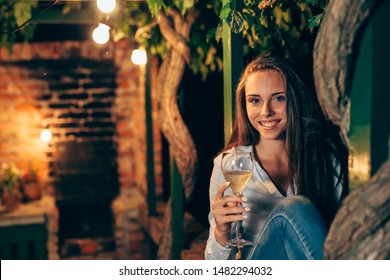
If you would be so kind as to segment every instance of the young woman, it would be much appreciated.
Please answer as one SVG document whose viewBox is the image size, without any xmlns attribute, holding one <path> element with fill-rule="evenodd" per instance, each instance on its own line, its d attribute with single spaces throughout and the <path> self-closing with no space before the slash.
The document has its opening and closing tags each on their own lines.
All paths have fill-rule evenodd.
<svg viewBox="0 0 390 280">
<path fill-rule="evenodd" d="M 254 245 L 243 249 L 242 258 L 251 259 L 323 259 L 323 246 L 328 228 L 335 215 L 345 191 L 343 187 L 345 177 L 339 162 L 337 150 L 323 130 L 324 123 L 321 112 L 315 97 L 310 94 L 301 80 L 283 58 L 271 56 L 263 56 L 252 61 L 243 72 L 236 90 L 236 114 L 232 134 L 229 142 L 222 152 L 238 147 L 242 150 L 253 151 L 255 161 L 252 176 L 243 193 L 244 197 L 240 198 L 233 194 L 221 171 L 221 154 L 215 158 L 210 184 L 210 202 L 211 210 L 209 215 L 210 231 L 205 252 L 205 259 L 232 259 L 236 251 L 226 246 L 234 231 L 234 222 L 242 221 L 243 237 L 253 242 Z"/>
</svg>

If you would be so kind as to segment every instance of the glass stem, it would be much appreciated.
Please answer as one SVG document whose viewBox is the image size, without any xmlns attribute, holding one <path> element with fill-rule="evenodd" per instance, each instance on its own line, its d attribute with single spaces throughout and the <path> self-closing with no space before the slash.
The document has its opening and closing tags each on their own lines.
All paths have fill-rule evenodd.
<svg viewBox="0 0 390 280">
<path fill-rule="evenodd" d="M 241 221 L 237 221 L 236 226 L 236 237 L 239 241 L 240 240 L 242 236 L 241 237 L 240 229 L 241 225 Z"/>
<path fill-rule="evenodd" d="M 240 230 L 242 221 L 237 221 L 236 226 L 236 238 L 237 240 L 241 240 L 242 238 Z M 236 193 L 237 196 L 242 197 L 242 192 L 238 192 L 240 193 Z M 242 207 L 242 204 L 243 203 L 239 202 L 238 206 Z"/>
</svg>

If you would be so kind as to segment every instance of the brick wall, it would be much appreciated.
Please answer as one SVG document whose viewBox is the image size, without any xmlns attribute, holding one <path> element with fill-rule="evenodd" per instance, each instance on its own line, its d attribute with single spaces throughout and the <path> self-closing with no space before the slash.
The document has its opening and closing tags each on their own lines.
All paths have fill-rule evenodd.
<svg viewBox="0 0 390 280">
<path fill-rule="evenodd" d="M 91 42 L 77 42 L 15 44 L 11 55 L 4 47 L 0 51 L 0 162 L 14 162 L 19 168 L 27 169 L 30 164 L 39 171 L 39 177 L 45 186 L 45 191 L 50 192 L 53 180 L 56 159 L 55 144 L 71 141 L 113 141 L 116 151 L 116 163 L 119 186 L 119 195 L 113 202 L 113 211 L 115 215 L 115 234 L 118 258 L 141 258 L 142 249 L 132 245 L 141 241 L 136 219 L 139 204 L 144 202 L 146 191 L 146 141 L 144 99 L 144 69 L 131 63 L 130 56 L 133 46 L 128 42 L 99 46 Z M 156 114 L 154 109 L 154 131 L 157 192 L 161 192 L 162 176 L 160 134 L 157 127 Z M 44 144 L 39 138 L 40 130 L 48 125 L 53 134 L 53 140 L 48 144 Z M 156 65 L 154 61 L 152 71 L 156 72 Z"/>
</svg>

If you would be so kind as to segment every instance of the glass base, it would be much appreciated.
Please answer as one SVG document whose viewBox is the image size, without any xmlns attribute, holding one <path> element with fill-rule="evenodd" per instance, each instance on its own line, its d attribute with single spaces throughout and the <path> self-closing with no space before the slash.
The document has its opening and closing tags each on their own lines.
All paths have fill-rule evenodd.
<svg viewBox="0 0 390 280">
<path fill-rule="evenodd" d="M 247 246 L 252 246 L 253 244 L 254 243 L 248 240 L 235 238 L 233 239 L 231 239 L 227 244 L 228 247 L 237 247 L 241 248 Z"/>
</svg>

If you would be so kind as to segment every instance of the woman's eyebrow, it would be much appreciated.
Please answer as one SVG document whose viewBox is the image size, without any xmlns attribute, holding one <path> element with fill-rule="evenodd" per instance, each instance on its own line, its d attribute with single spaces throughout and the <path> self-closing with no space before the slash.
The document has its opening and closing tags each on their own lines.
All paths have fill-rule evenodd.
<svg viewBox="0 0 390 280">
<path fill-rule="evenodd" d="M 283 92 L 277 92 L 272 94 L 272 96 L 281 94 L 285 94 L 284 90 Z"/>
<path fill-rule="evenodd" d="M 256 93 L 250 93 L 252 94 L 247 94 L 246 97 L 251 97 L 249 96 L 256 97 L 261 97 L 261 95 Z M 272 94 L 271 96 L 273 96 L 281 94 L 286 94 L 286 92 L 282 91 L 284 92 L 277 92 Z"/>
</svg>

